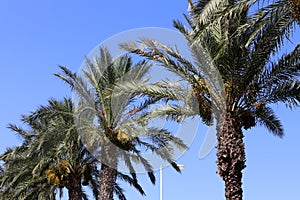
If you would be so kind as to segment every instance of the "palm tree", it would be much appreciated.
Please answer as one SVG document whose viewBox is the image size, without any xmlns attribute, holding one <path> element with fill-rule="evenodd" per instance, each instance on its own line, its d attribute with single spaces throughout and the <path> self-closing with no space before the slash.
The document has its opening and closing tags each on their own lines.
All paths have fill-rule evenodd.
<svg viewBox="0 0 300 200">
<path fill-rule="evenodd" d="M 24 196 L 29 199 L 33 198 L 33 194 L 39 196 L 36 198 L 42 198 L 42 192 L 50 195 L 50 199 L 55 199 L 54 190 L 60 188 L 60 195 L 62 195 L 62 188 L 67 187 L 70 200 L 87 199 L 86 195 L 82 190 L 82 185 L 88 185 L 92 188 L 95 199 L 98 195 L 98 180 L 99 176 L 95 158 L 88 152 L 80 141 L 79 136 L 74 128 L 73 115 L 72 116 L 73 106 L 70 99 L 65 99 L 62 102 L 51 99 L 48 106 L 41 106 L 38 110 L 31 114 L 23 117 L 22 121 L 31 127 L 31 131 L 25 131 L 13 125 L 8 126 L 13 130 L 22 136 L 24 139 L 23 145 L 8 151 L 2 155 L 6 167 L 4 183 L 8 186 L 8 189 L 13 188 L 14 199 L 20 198 Z M 17 192 L 15 188 L 23 188 L 24 191 Z M 47 191 L 45 187 L 52 188 Z M 43 197 L 45 200 L 49 197 Z M 20 168 L 24 169 L 19 172 Z M 14 172 L 15 176 L 11 176 Z M 12 181 L 10 177 L 14 177 Z M 40 187 L 44 190 L 39 190 Z"/>
<path fill-rule="evenodd" d="M 41 136 L 39 139 L 34 141 L 31 148 L 30 156 L 37 156 L 41 158 L 45 158 L 45 160 L 41 159 L 40 158 L 39 167 L 46 176 L 49 183 L 61 188 L 66 187 L 68 190 L 70 200 L 87 199 L 86 195 L 82 190 L 82 185 L 88 185 L 92 188 L 94 197 L 96 198 L 98 194 L 97 185 L 98 187 L 98 177 L 99 177 L 95 158 L 87 151 L 80 139 L 75 127 L 73 115 L 73 102 L 69 99 L 65 98 L 64 101 L 59 101 L 52 99 L 50 99 L 47 106 L 42 106 L 36 111 L 30 115 L 25 117 L 25 121 L 31 125 L 36 131 L 40 132 Z M 46 156 L 43 155 L 47 152 L 51 152 Z M 45 123 L 45 127 L 41 126 L 41 123 Z M 49 166 L 49 157 L 52 161 Z"/>
<path fill-rule="evenodd" d="M 81 75 L 75 74 L 65 67 L 60 66 L 62 73 L 54 74 L 71 86 L 72 90 L 78 95 L 78 106 L 75 113 L 77 129 L 79 130 L 84 142 L 92 153 L 98 158 L 101 164 L 100 175 L 100 199 L 113 200 L 114 188 L 117 196 L 121 199 L 126 199 L 115 180 L 122 174 L 118 170 L 118 166 L 122 159 L 130 173 L 130 177 L 122 175 L 121 180 L 133 179 L 131 183 L 135 188 L 138 184 L 134 163 L 139 163 L 145 168 L 152 183 L 155 184 L 155 178 L 151 164 L 149 161 L 142 157 L 141 151 L 148 149 L 170 163 L 177 171 L 181 171 L 172 159 L 172 152 L 174 152 L 174 146 L 182 150 L 186 148 L 182 141 L 174 136 L 166 130 L 146 126 L 147 122 L 135 120 L 141 116 L 143 111 L 152 101 L 146 101 L 140 105 L 134 104 L 139 98 L 135 93 L 123 93 L 122 90 L 118 90 L 118 86 L 128 82 L 144 82 L 143 78 L 148 71 L 150 67 L 145 61 L 140 62 L 134 65 L 131 58 L 126 55 L 119 57 L 114 60 L 107 49 L 102 47 L 100 50 L 100 56 L 93 58 L 93 61 L 86 59 L 86 68 L 82 70 Z M 142 188 L 139 188 L 140 193 L 144 194 Z M 146 140 L 140 137 L 146 137 Z"/>
<path fill-rule="evenodd" d="M 189 83 L 199 103 L 198 115 L 210 126 L 212 122 L 211 112 L 216 117 L 218 142 L 217 149 L 217 159 L 218 173 L 225 183 L 225 195 L 227 200 L 242 199 L 242 171 L 245 167 L 245 149 L 243 139 L 243 131 L 258 125 L 263 125 L 276 136 L 282 137 L 284 133 L 282 125 L 272 109 L 272 104 L 283 103 L 289 108 L 299 107 L 300 99 L 300 84 L 298 80 L 300 73 L 300 45 L 297 45 L 293 51 L 283 55 L 278 59 L 272 56 L 282 48 L 285 37 L 289 35 L 294 21 L 288 14 L 276 15 L 274 5 L 263 7 L 253 14 L 248 11 L 253 8 L 253 1 L 234 1 L 202 0 L 195 4 L 191 4 L 192 11 L 186 18 L 190 28 L 186 28 L 181 22 L 175 20 L 174 25 L 185 37 L 190 45 L 194 63 L 183 57 L 177 49 L 163 45 L 153 39 L 142 39 L 143 49 L 139 48 L 138 43 L 128 42 L 121 45 L 125 49 L 160 64 L 176 74 Z M 173 113 L 169 110 L 169 114 L 176 115 L 182 114 L 173 109 Z M 223 82 L 223 88 L 218 86 Z"/>
<path fill-rule="evenodd" d="M 31 141 L 34 139 L 35 135 L 31 132 L 27 132 L 15 126 L 10 126 L 11 129 L 21 136 L 24 141 L 21 146 L 17 146 L 13 148 L 9 148 L 1 155 L 1 159 L 4 163 L 4 170 L 0 182 L 1 190 L 2 194 L 0 199 L 44 199 L 55 200 L 55 192 L 56 188 L 52 185 L 47 182 L 46 176 L 37 176 L 32 173 L 35 167 L 39 160 L 39 157 L 28 157 L 27 155 L 29 151 Z"/>
</svg>

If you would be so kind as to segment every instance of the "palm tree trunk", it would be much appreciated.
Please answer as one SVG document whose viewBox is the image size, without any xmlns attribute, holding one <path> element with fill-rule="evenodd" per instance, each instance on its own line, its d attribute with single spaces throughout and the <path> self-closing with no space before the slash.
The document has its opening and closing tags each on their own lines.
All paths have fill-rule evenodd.
<svg viewBox="0 0 300 200">
<path fill-rule="evenodd" d="M 71 180 L 67 187 L 68 191 L 69 200 L 82 200 L 83 193 L 82 192 L 81 177 L 75 174 L 71 178 Z"/>
<path fill-rule="evenodd" d="M 237 112 L 228 112 L 220 122 L 218 129 L 218 136 L 217 159 L 218 173 L 225 183 L 225 194 L 226 200 L 242 200 L 243 196 L 242 183 L 242 171 L 245 167 L 245 148 L 243 140 L 242 123 Z"/>
<path fill-rule="evenodd" d="M 101 165 L 100 180 L 100 200 L 113 200 L 114 185 L 115 185 L 117 173 L 116 169 L 110 167 L 104 164 Z"/>
<path fill-rule="evenodd" d="M 103 163 L 101 163 L 100 178 L 100 200 L 113 200 L 114 188 L 116 182 L 117 174 L 117 161 L 116 148 L 111 144 L 106 145 L 108 146 L 102 147 L 101 158 L 102 161 L 106 161 Z"/>
</svg>

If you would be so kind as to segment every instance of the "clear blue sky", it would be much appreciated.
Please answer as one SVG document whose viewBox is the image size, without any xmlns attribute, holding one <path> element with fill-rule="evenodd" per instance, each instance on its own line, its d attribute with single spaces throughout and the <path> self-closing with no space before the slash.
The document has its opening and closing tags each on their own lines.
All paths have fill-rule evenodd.
<svg viewBox="0 0 300 200">
<path fill-rule="evenodd" d="M 99 1 L 93 0 L 85 1 L 81 0 L 65 1 L 52 0 L 36 1 L 31 0 L 21 1 L 12 0 L 10 1 L 2 1 L 0 7 L 0 67 L 1 71 L 0 88 L 1 93 L 0 116 L 0 152 L 4 151 L 6 147 L 20 144 L 21 140 L 6 128 L 8 123 L 22 124 L 19 120 L 20 116 L 34 110 L 40 105 L 46 104 L 49 97 L 63 98 L 65 96 L 70 96 L 69 88 L 51 74 L 58 72 L 58 64 L 67 66 L 74 71 L 78 70 L 84 57 L 97 45 L 114 34 L 134 28 L 151 27 L 172 28 L 172 19 L 183 19 L 182 14 L 187 8 L 186 1 L 157 0 L 147 1 Z M 297 126 L 300 118 L 300 110 L 288 111 L 283 106 L 274 107 L 277 114 L 281 117 L 285 130 L 286 136 L 282 139 L 274 137 L 263 128 L 255 128 L 245 133 L 247 160 L 247 167 L 244 171 L 244 179 L 243 184 L 245 200 L 262 200 L 269 199 L 278 200 L 299 198 L 300 176 L 299 170 L 300 158 L 300 150 L 299 146 L 300 136 Z M 215 151 L 211 152 L 207 157 L 201 160 L 198 157 L 200 146 L 206 132 L 207 128 L 201 125 L 197 136 L 191 148 L 178 162 L 186 166 L 181 175 L 170 168 L 164 169 L 164 200 L 217 200 L 224 199 L 224 188 L 223 183 L 216 173 L 215 156 Z M 125 186 L 127 196 L 129 200 L 143 199 L 152 200 L 159 199 L 159 185 L 153 186 L 141 174 L 141 182 L 148 196 L 143 197 Z"/>
</svg>

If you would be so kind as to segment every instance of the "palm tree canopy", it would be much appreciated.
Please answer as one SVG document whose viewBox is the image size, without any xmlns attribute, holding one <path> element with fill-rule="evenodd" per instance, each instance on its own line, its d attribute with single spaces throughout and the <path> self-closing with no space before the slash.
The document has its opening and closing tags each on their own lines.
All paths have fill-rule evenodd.
<svg viewBox="0 0 300 200">
<path fill-rule="evenodd" d="M 279 2 L 261 8 L 256 12 L 250 14 L 250 10 L 258 5 L 250 1 L 224 1 L 213 0 L 209 1 L 201 1 L 193 5 L 194 8 L 186 18 L 189 25 L 189 29 L 178 21 L 174 21 L 174 25 L 185 37 L 190 45 L 193 61 L 185 60 L 176 48 L 166 46 L 152 39 L 143 39 L 139 42 L 143 43 L 146 48 L 140 49 L 137 43 L 128 42 L 121 45 L 125 50 L 143 56 L 164 66 L 189 82 L 194 90 L 202 110 L 209 109 L 209 105 L 224 102 L 226 111 L 240 111 L 241 118 L 245 119 L 243 127 L 247 129 L 258 123 L 267 127 L 274 135 L 283 136 L 283 130 L 282 125 L 270 106 L 275 103 L 282 103 L 291 108 L 299 106 L 300 96 L 299 69 L 300 71 L 299 45 L 295 46 L 294 50 L 282 55 L 277 61 L 272 55 L 282 49 L 284 38 L 290 35 L 295 22 L 290 13 L 279 15 L 285 7 Z M 215 82 L 211 64 L 216 68 L 223 82 L 223 91 L 216 95 L 210 86 Z M 208 112 L 200 112 L 200 116 L 209 120 L 203 113 Z M 210 59 L 202 58 L 208 54 Z M 225 108 L 222 106 L 214 105 L 218 108 Z M 221 89 L 215 86 L 213 89 Z"/>
<path fill-rule="evenodd" d="M 83 179 L 82 184 L 90 186 L 93 191 L 94 196 L 97 197 L 98 193 L 98 178 L 99 176 L 95 158 L 89 153 L 81 142 L 79 136 L 74 128 L 73 115 L 73 102 L 66 98 L 62 101 L 50 99 L 47 106 L 42 106 L 34 112 L 29 115 L 23 116 L 22 120 L 31 128 L 26 131 L 14 125 L 9 125 L 9 128 L 21 135 L 24 141 L 22 146 L 7 150 L 1 157 L 5 165 L 5 177 L 9 177 L 3 181 L 8 188 L 14 188 L 14 198 L 18 199 L 23 196 L 29 199 L 33 198 L 32 194 L 40 196 L 44 193 L 50 195 L 52 199 L 55 198 L 55 189 L 59 189 L 61 196 L 62 194 L 61 188 L 66 187 L 69 189 L 73 183 L 72 177 L 77 176 L 80 186 Z M 16 173 L 18 178 L 13 179 L 9 178 L 11 173 Z M 82 198 L 87 199 L 87 195 L 82 192 Z M 45 187 L 52 188 L 46 190 Z M 21 167 L 25 169 L 20 171 Z M 20 192 L 17 191 L 20 187 Z"/>
</svg>

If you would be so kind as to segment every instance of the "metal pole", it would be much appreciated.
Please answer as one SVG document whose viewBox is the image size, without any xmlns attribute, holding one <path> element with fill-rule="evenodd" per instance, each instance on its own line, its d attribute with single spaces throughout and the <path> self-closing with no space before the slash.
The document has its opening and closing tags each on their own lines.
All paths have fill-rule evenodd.
<svg viewBox="0 0 300 200">
<path fill-rule="evenodd" d="M 160 165 L 160 200 L 163 200 L 163 193 L 162 188 L 163 190 L 162 182 L 163 184 L 162 175 L 162 165 Z"/>
</svg>

